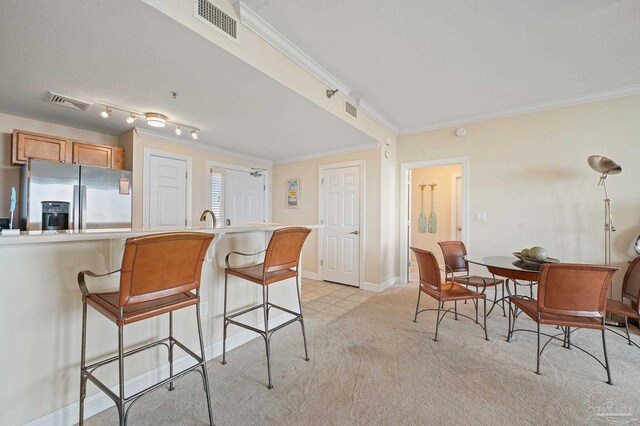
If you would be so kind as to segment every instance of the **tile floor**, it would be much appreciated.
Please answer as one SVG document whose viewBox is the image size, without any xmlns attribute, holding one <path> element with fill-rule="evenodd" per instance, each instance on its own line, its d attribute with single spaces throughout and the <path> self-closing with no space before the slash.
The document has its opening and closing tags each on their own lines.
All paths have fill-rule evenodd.
<svg viewBox="0 0 640 426">
<path fill-rule="evenodd" d="M 370 298 L 376 295 L 375 293 L 359 289 L 359 288 L 346 285 L 332 283 L 323 281 L 319 281 L 303 278 L 301 297 L 305 317 L 311 317 L 326 321 L 331 321 L 341 316 L 346 314 Z"/>
</svg>

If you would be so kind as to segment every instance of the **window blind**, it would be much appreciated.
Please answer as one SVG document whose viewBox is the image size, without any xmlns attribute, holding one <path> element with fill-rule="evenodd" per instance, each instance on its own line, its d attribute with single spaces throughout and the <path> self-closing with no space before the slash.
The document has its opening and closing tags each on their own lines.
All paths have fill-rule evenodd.
<svg viewBox="0 0 640 426">
<path fill-rule="evenodd" d="M 210 207 L 213 212 L 220 223 L 224 223 L 224 169 L 216 169 L 212 168 L 210 171 L 211 205 Z"/>
</svg>

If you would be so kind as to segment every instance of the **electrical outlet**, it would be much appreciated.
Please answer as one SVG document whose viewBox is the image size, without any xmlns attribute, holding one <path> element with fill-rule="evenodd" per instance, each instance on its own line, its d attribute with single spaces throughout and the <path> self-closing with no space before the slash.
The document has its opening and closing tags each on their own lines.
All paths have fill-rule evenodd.
<svg viewBox="0 0 640 426">
<path fill-rule="evenodd" d="M 203 317 L 207 317 L 209 312 L 208 307 L 208 302 L 205 301 L 200 303 L 200 312 Z"/>
</svg>

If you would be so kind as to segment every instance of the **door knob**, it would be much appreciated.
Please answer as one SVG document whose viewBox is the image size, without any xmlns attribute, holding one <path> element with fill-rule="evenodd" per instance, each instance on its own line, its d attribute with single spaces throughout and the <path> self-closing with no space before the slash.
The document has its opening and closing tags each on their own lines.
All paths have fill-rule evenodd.
<svg viewBox="0 0 640 426">
<path fill-rule="evenodd" d="M 460 227 L 457 228 L 458 231 L 462 231 L 462 228 Z"/>
<path fill-rule="evenodd" d="M 355 235 L 359 235 L 359 231 L 357 230 L 354 231 L 349 233 L 350 234 Z"/>
</svg>

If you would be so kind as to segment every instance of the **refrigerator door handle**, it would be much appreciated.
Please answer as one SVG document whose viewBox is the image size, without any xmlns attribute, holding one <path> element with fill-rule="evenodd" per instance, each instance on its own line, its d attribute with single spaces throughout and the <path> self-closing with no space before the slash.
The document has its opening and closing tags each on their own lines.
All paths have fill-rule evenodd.
<svg viewBox="0 0 640 426">
<path fill-rule="evenodd" d="M 86 230 L 87 218 L 87 199 L 86 192 L 87 194 L 87 189 L 86 185 L 81 185 L 80 188 L 80 193 L 81 211 L 80 215 L 81 221 L 81 230 Z"/>
<path fill-rule="evenodd" d="M 72 214 L 73 228 L 74 232 L 79 230 L 80 216 L 80 207 L 79 203 L 80 199 L 80 190 L 79 185 L 73 185 L 73 209 Z"/>
</svg>

